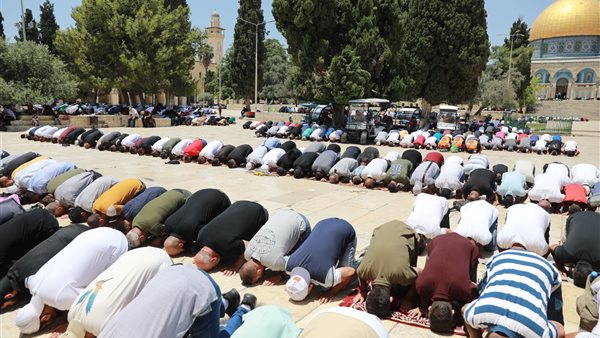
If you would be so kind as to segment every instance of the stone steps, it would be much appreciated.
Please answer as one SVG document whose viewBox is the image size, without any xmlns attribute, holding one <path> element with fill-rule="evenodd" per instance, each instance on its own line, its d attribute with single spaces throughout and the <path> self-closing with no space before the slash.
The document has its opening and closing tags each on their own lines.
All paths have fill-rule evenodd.
<svg viewBox="0 0 600 338">
<path fill-rule="evenodd" d="M 600 101 L 596 100 L 567 100 L 563 101 L 542 101 L 537 104 L 535 108 L 535 114 L 543 116 L 549 116 L 572 117 L 588 118 L 593 121 L 597 121 L 600 120 Z"/>
</svg>

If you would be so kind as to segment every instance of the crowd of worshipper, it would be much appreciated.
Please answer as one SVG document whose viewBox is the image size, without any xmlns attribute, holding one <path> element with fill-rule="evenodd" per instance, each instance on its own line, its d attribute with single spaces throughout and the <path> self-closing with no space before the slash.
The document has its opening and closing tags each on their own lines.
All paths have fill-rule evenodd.
<svg viewBox="0 0 600 338">
<path fill-rule="evenodd" d="M 385 129 L 381 127 L 374 140 L 376 145 L 398 146 L 404 148 L 426 149 L 430 150 L 436 149 L 442 152 L 458 152 L 479 153 L 484 149 L 488 150 L 543 154 L 575 156 L 579 154 L 576 141 L 571 139 L 563 143 L 562 136 L 549 134 L 533 135 L 527 130 L 522 130 L 512 127 L 489 123 L 477 125 L 477 129 L 435 130 L 418 130 L 411 132 L 405 129 Z M 241 128 L 254 130 L 257 137 L 272 137 L 318 141 L 341 142 L 343 130 L 316 124 L 284 122 L 273 123 L 272 121 L 246 121 Z"/>
<path fill-rule="evenodd" d="M 188 191 L 147 188 L 137 178 L 120 181 L 82 170 L 89 181 L 80 185 L 80 178 L 68 177 L 75 165 L 56 162 L 34 153 L 5 156 L 0 184 L 18 195 L 5 200 L 12 205 L 20 199 L 30 202 L 41 201 L 46 211 L 57 216 L 67 214 L 73 223 L 87 222 L 90 228 L 114 228 L 122 235 L 128 247 L 157 246 L 172 256 L 192 251 L 195 265 L 206 272 L 225 264 L 225 275 L 238 274 L 244 284 L 272 285 L 287 277 L 286 290 L 293 301 L 304 301 L 314 286 L 328 289 L 318 300 L 327 302 L 357 279 L 359 291 L 353 301 L 365 304 L 366 311 L 380 318 L 388 318 L 394 308 L 409 312 L 410 316 L 427 317 L 433 332 L 451 332 L 457 324 L 463 323 L 470 337 L 479 337 L 483 328 L 493 337 L 515 336 L 564 336 L 561 285 L 563 274 L 570 277 L 575 285 L 586 290 L 577 303 L 581 331 L 598 332 L 597 294 L 600 284 L 596 272 L 600 271 L 600 215 L 594 211 L 600 204 L 599 170 L 594 165 L 582 163 L 572 167 L 556 162 L 544 164 L 543 173 L 536 175 L 534 162 L 527 160 L 516 160 L 513 170 L 502 164 L 491 166 L 485 156 L 476 153 L 465 162 L 455 154 L 446 158 L 435 150 L 422 157 L 420 152 L 409 148 L 401 154 L 393 151 L 381 159 L 377 148 L 348 147 L 342 154 L 339 145 L 314 142 L 301 151 L 293 142 L 270 137 L 254 150 L 250 145 L 228 146 L 218 141 L 186 140 L 125 135 L 115 132 L 105 134 L 96 129 L 81 132 L 74 138 L 68 130 L 43 133 L 33 129 L 23 135 L 28 138 L 92 148 L 158 156 L 176 161 L 221 164 L 301 177 L 328 178 L 330 182 L 353 182 L 370 187 L 387 186 L 390 191 L 404 189 L 413 191 L 416 196 L 409 218 L 382 224 L 375 230 L 367 251 L 355 261 L 356 235 L 349 222 L 337 218 L 321 220 L 312 229 L 304 216 L 292 210 L 279 210 L 269 217 L 263 207 L 253 202 L 230 202 L 222 192 L 200 191 L 190 195 Z M 116 336 L 135 325 L 135 315 L 148 317 L 155 300 L 135 298 L 125 320 L 117 314 L 110 322 L 110 336 Z M 44 310 L 59 309 L 66 310 L 86 302 L 83 296 L 61 308 L 41 302 L 33 303 L 18 320 L 19 327 L 31 325 L 31 318 L 44 318 Z M 568 212 L 565 236 L 558 244 L 549 244 L 550 212 Z M 487 264 L 486 275 L 477 280 L 476 271 L 479 256 L 496 253 Z M 152 330 L 160 330 L 175 324 L 151 316 Z M 504 226 L 499 232 L 497 202 L 507 207 Z M 106 287 L 105 277 L 85 285 L 90 293 Z M 458 223 L 451 231 L 449 214 L 455 210 L 461 214 Z M 424 269 L 416 268 L 416 259 L 421 253 L 428 256 Z M 288 155 L 290 168 L 282 167 L 281 159 Z M 448 200 L 451 196 L 460 198 L 450 209 Z M 158 290 L 151 290 L 147 298 L 159 294 Z M 189 318 L 185 325 L 190 325 L 197 319 Z M 28 251 L 9 249 L 8 253 Z M 30 293 L 40 287 L 27 287 Z M 172 226 L 168 220 L 177 215 Z M 7 295 L 15 291 L 12 285 Z"/>
<path fill-rule="evenodd" d="M 232 201 L 218 189 L 203 189 L 193 193 L 186 190 L 148 187 L 138 178 L 119 179 L 76 167 L 74 163 L 57 161 L 33 152 L 18 155 L 2 152 L 0 167 L 2 185 L 17 193 L 3 198 L 0 210 L 0 253 L 1 260 L 0 300 L 3 308 L 14 305 L 20 297 L 30 294 L 32 299 L 18 311 L 15 325 L 24 333 L 34 333 L 53 323 L 60 311 L 68 311 L 67 337 L 257 337 L 268 337 L 266 330 L 279 337 L 388 337 L 378 318 L 388 318 L 396 307 L 414 317 L 428 317 L 432 332 L 452 332 L 457 324 L 464 324 L 469 337 L 481 337 L 482 328 L 492 337 L 565 337 L 561 287 L 563 273 L 570 275 L 575 285 L 586 289 L 577 302 L 581 331 L 597 333 L 600 280 L 595 272 L 600 271 L 600 214 L 570 205 L 564 240 L 559 244 L 549 244 L 550 216 L 554 196 L 549 181 L 577 181 L 582 187 L 597 186 L 599 169 L 582 163 L 570 169 L 561 163 L 550 163 L 544 173 L 535 178 L 529 202 L 509 206 L 502 231 L 498 231 L 498 210 L 491 200 L 479 198 L 498 178 L 491 170 L 480 168 L 472 171 L 463 189 L 468 198 L 457 206 L 461 218 L 451 231 L 448 200 L 429 191 L 418 193 L 408 219 L 386 222 L 375 229 L 368 248 L 356 259 L 356 234 L 353 225 L 340 218 L 323 219 L 311 227 L 307 217 L 291 209 L 278 209 L 270 215 L 258 202 Z M 227 277 L 237 273 L 245 285 L 261 283 L 268 287 L 286 279 L 285 288 L 292 302 L 304 301 L 316 286 L 320 289 L 319 301 L 325 304 L 356 281 L 359 289 L 352 302 L 365 303 L 366 313 L 350 308 L 329 309 L 318 313 L 301 332 L 286 309 L 272 306 L 257 307 L 257 298 L 249 293 L 241 297 L 235 288 L 224 294 L 208 273 L 220 265 Z M 527 178 L 520 171 L 530 163 L 523 162 L 511 172 L 504 171 L 498 194 L 511 174 L 519 178 L 520 183 L 505 187 L 507 193 L 526 188 Z M 26 212 L 21 205 L 24 192 L 38 195 L 42 203 Z M 494 253 L 482 278 L 477 278 L 478 259 L 485 253 Z M 173 265 L 170 257 L 192 254 L 194 264 Z M 73 224 L 60 228 L 56 217 L 67 214 Z M 425 268 L 417 268 L 417 256 L 427 254 Z M 531 196 L 540 177 L 544 178 L 537 197 Z M 229 321 L 219 333 L 219 319 L 227 314 Z M 443 165 L 461 166 L 455 160 Z M 333 319 L 342 324 L 332 327 Z M 485 176 L 475 172 L 488 170 Z M 552 255 L 553 264 L 545 258 Z"/>
</svg>

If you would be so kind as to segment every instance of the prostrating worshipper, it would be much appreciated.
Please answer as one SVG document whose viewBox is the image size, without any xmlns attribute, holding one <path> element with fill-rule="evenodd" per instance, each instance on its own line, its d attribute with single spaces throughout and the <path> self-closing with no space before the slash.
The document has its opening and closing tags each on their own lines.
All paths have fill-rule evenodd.
<svg viewBox="0 0 600 338">
<path fill-rule="evenodd" d="M 378 149 L 374 147 L 366 147 L 363 151 L 359 153 L 358 157 L 356 158 L 360 166 L 361 165 L 366 165 L 374 159 L 379 158 L 380 154 Z"/>
<path fill-rule="evenodd" d="M 519 152 L 526 153 L 530 153 L 531 151 L 531 140 L 528 136 L 524 136 L 519 142 L 518 148 Z"/>
<path fill-rule="evenodd" d="M 365 167 L 362 171 L 360 176 L 353 177 L 353 183 L 357 185 L 363 182 L 364 186 L 369 189 L 375 188 L 377 184 L 382 182 L 386 177 L 386 173 L 390 164 L 387 160 L 381 158 L 377 158 L 370 161 Z"/>
<path fill-rule="evenodd" d="M 394 296 L 404 297 L 414 284 L 421 270 L 416 265 L 418 253 L 416 252 L 417 242 L 417 233 L 402 221 L 394 220 L 377 227 L 373 232 L 368 249 L 357 268 L 357 273 L 360 292 L 355 296 L 354 301 L 359 303 L 366 299 L 366 308 L 368 312 L 384 319 L 389 317 L 392 312 L 391 306 Z M 402 305 L 410 309 L 410 305 Z M 400 292 L 392 292 L 392 290 Z M 393 293 L 401 293 L 399 295 Z"/>
<path fill-rule="evenodd" d="M 132 222 L 133 220 L 146 204 L 158 197 L 167 191 L 164 187 L 148 187 L 143 191 L 127 202 L 123 207 L 121 213 L 121 217 L 128 222 Z"/>
<path fill-rule="evenodd" d="M 404 159 L 408 160 L 413 164 L 413 168 L 416 168 L 422 161 L 422 154 L 418 151 L 413 149 L 409 149 L 409 150 L 404 151 L 401 158 Z"/>
<path fill-rule="evenodd" d="M 48 126 L 44 126 L 36 131 L 34 140 L 45 142 L 50 141 L 53 135 L 59 128 L 54 126 L 46 125 Z"/>
<path fill-rule="evenodd" d="M 441 168 L 440 173 L 435 181 L 435 185 L 438 190 L 438 194 L 446 199 L 450 199 L 454 195 L 461 195 L 456 191 L 461 190 L 464 184 L 464 170 L 463 166 L 459 163 L 449 162 L 451 161 L 447 161 Z"/>
<path fill-rule="evenodd" d="M 243 144 L 234 148 L 228 155 L 226 161 L 228 168 L 235 168 L 244 167 L 246 164 L 246 159 L 253 150 L 251 146 L 247 144 Z"/>
<path fill-rule="evenodd" d="M 299 179 L 305 177 L 311 177 L 313 173 L 312 172 L 312 165 L 317 158 L 318 158 L 319 154 L 315 152 L 307 152 L 305 151 L 302 155 L 295 160 L 293 164 L 293 174 L 294 178 Z"/>
<path fill-rule="evenodd" d="M 58 315 L 58 311 L 67 311 L 78 298 L 84 290 L 96 277 L 110 266 L 122 255 L 127 251 L 127 242 L 125 236 L 119 231 L 105 227 L 86 231 L 77 236 L 63 249 L 55 255 L 38 270 L 36 274 L 26 279 L 25 284 L 32 296 L 29 303 L 18 311 L 16 318 L 16 325 L 24 335 L 35 333 L 55 320 Z M 100 293 L 100 287 L 96 292 Z"/>
<path fill-rule="evenodd" d="M 340 129 L 336 129 L 338 130 L 335 130 L 329 134 L 328 138 L 330 142 L 340 142 L 343 134 L 343 131 Z"/>
<path fill-rule="evenodd" d="M 297 139 L 301 139 L 302 131 L 302 126 L 303 125 L 299 124 L 290 129 L 288 135 L 289 139 L 292 140 Z"/>
<path fill-rule="evenodd" d="M 5 162 L 2 172 L 2 176 L 0 178 L 0 187 L 8 187 L 14 183 L 12 179 L 14 172 L 23 165 L 35 159 L 41 155 L 34 152 L 29 152 L 18 156 L 10 161 Z"/>
<path fill-rule="evenodd" d="M 466 204 L 460 208 L 460 219 L 457 228 L 453 231 L 466 238 L 471 239 L 476 243 L 484 248 L 487 252 L 492 252 L 496 249 L 497 237 L 497 233 L 498 211 L 496 207 L 486 201 L 478 200 Z"/>
<path fill-rule="evenodd" d="M 160 270 L 172 265 L 172 261 L 165 251 L 157 248 L 146 247 L 130 251 L 123 254 L 111 265 L 94 279 L 81 293 L 69 309 L 68 318 L 69 323 L 66 332 L 60 337 L 67 338 L 83 338 L 90 335 L 99 336 L 106 324 L 134 299 Z"/>
<path fill-rule="evenodd" d="M 563 145 L 562 141 L 559 139 L 553 139 L 548 143 L 548 147 L 547 150 L 548 154 L 555 156 L 557 156 L 561 154 Z"/>
<path fill-rule="evenodd" d="M 301 331 L 296 324 L 287 308 L 269 305 L 265 305 L 257 308 L 244 316 L 243 324 L 235 331 L 231 338 L 255 338 L 258 333 L 263 338 L 297 338 Z"/>
<path fill-rule="evenodd" d="M 412 210 L 405 223 L 411 227 L 419 236 L 419 242 L 418 253 L 420 254 L 425 248 L 426 242 L 439 235 L 452 232 L 450 228 L 449 219 L 449 211 L 448 202 L 445 198 L 431 194 L 426 193 L 422 193 L 416 196 Z"/>
<path fill-rule="evenodd" d="M 280 144 L 280 146 L 279 147 L 287 152 L 293 149 L 297 148 L 297 146 L 295 142 L 290 140 Z"/>
<path fill-rule="evenodd" d="M 494 173 L 497 185 L 500 185 L 502 181 L 502 175 L 507 172 L 509 171 L 509 167 L 503 164 L 497 164 L 492 167 L 492 170 Z"/>
<path fill-rule="evenodd" d="M 302 155 L 302 151 L 298 148 L 294 148 L 289 150 L 278 160 L 277 164 L 277 168 L 276 170 L 279 176 L 284 176 L 288 174 L 293 167 L 295 161 Z"/>
<path fill-rule="evenodd" d="M 384 184 L 387 188 L 389 192 L 394 193 L 404 189 L 408 189 L 410 186 L 410 175 L 412 174 L 414 166 L 409 160 L 405 159 L 399 159 L 392 162 L 386 172 L 384 180 Z"/>
<path fill-rule="evenodd" d="M 564 182 L 561 178 L 549 173 L 545 173 L 536 176 L 534 182 L 532 189 L 528 192 L 529 199 L 533 202 L 537 202 L 543 200 L 547 200 L 553 203 L 562 203 L 564 199 L 565 195 L 561 192 L 564 186 Z"/>
<path fill-rule="evenodd" d="M 205 271 L 209 271 L 213 269 L 220 263 L 225 264 L 225 271 L 226 275 L 232 275 L 239 270 L 244 261 L 244 252 L 248 243 L 268 219 L 268 213 L 266 209 L 258 203 L 247 201 L 237 201 L 224 211 L 213 219 L 198 232 L 197 245 L 200 249 L 194 257 L 194 263 L 201 269 Z"/>
<path fill-rule="evenodd" d="M 86 131 L 84 128 L 79 127 L 72 130 L 67 134 L 65 135 L 61 135 L 62 140 L 61 144 L 66 145 L 70 145 L 74 144 L 79 137 L 80 136 Z"/>
<path fill-rule="evenodd" d="M 391 146 L 395 146 L 399 145 L 400 141 L 400 133 L 399 131 L 394 129 L 395 130 L 390 130 L 385 141 L 380 143 Z"/>
<path fill-rule="evenodd" d="M 223 146 L 223 143 L 217 140 L 214 140 L 210 142 L 200 151 L 198 159 L 198 163 L 200 164 L 204 164 L 208 162 L 212 162 L 219 152 Z"/>
<path fill-rule="evenodd" d="M 246 169 L 250 170 L 254 170 L 256 168 L 261 166 L 263 157 L 269 152 L 268 148 L 263 145 L 257 147 L 247 156 L 246 163 Z"/>
<path fill-rule="evenodd" d="M 97 141 L 103 136 L 103 132 L 97 129 L 92 129 L 91 132 L 84 137 L 81 137 L 80 143 L 78 145 L 85 148 L 86 149 L 95 149 L 97 144 Z M 85 133 L 81 135 L 83 136 Z"/>
<path fill-rule="evenodd" d="M 461 308 L 478 297 L 478 290 L 476 281 L 479 250 L 474 241 L 454 233 L 439 236 L 433 239 L 427 248 L 427 261 L 423 270 L 416 281 L 416 290 L 421 303 L 419 307 L 412 312 L 429 318 L 431 331 L 438 333 L 453 333 L 457 324 L 462 323 Z"/>
<path fill-rule="evenodd" d="M 321 127 L 316 128 L 311 134 L 309 138 L 312 141 L 322 141 L 326 132 L 326 127 L 324 126 L 319 126 Z"/>
<path fill-rule="evenodd" d="M 539 155 L 543 154 L 547 154 L 548 144 L 549 143 L 545 140 L 541 138 L 534 143 L 536 144 L 532 147 L 532 151 L 537 153 Z"/>
<path fill-rule="evenodd" d="M 384 159 L 389 161 L 390 163 L 397 160 L 401 158 L 401 154 L 399 152 L 395 151 L 390 151 L 383 157 Z"/>
<path fill-rule="evenodd" d="M 152 153 L 152 145 L 157 142 L 160 141 L 161 136 L 147 136 L 149 137 L 144 137 L 141 142 L 139 147 L 136 150 L 137 154 L 141 156 L 147 155 L 151 155 Z"/>
<path fill-rule="evenodd" d="M 215 157 L 211 163 L 212 166 L 219 166 L 224 163 L 227 163 L 229 155 L 234 151 L 236 147 L 230 144 L 226 144 L 218 151 Z"/>
<path fill-rule="evenodd" d="M 175 146 L 181 142 L 181 140 L 182 139 L 174 137 L 176 138 L 171 138 L 165 143 L 161 149 L 160 155 L 161 159 L 166 159 L 170 157 Z"/>
<path fill-rule="evenodd" d="M 114 141 L 115 140 L 121 136 L 121 132 L 114 131 L 109 133 L 108 133 L 103 136 L 98 140 L 97 144 L 97 148 L 99 151 L 103 151 L 108 150 Z"/>
<path fill-rule="evenodd" d="M 316 180 L 320 181 L 328 175 L 331 168 L 335 165 L 339 158 L 339 152 L 332 150 L 326 150 L 320 154 L 315 160 L 312 165 L 312 171 Z"/>
<path fill-rule="evenodd" d="M 562 315 L 561 277 L 557 269 L 550 264 L 546 259 L 530 251 L 526 245 L 516 242 L 508 250 L 493 256 L 487 267 L 486 278 L 479 298 L 464 306 L 462 311 L 468 336 L 472 338 L 482 337 L 481 329 L 486 329 L 489 337 L 565 337 L 563 325 L 559 322 Z"/>
<path fill-rule="evenodd" d="M 479 142 L 479 138 L 474 135 L 468 135 L 465 142 L 465 151 L 468 153 L 473 154 L 480 153 L 481 151 L 481 146 Z"/>
<path fill-rule="evenodd" d="M 262 125 L 257 126 L 255 130 L 255 135 L 258 137 L 265 137 L 267 136 L 267 132 L 270 127 L 270 126 L 266 124 L 262 124 Z"/>
<path fill-rule="evenodd" d="M 53 135 L 53 138 L 52 143 L 58 143 L 62 144 L 67 136 L 77 128 L 73 126 L 66 126 L 68 127 L 64 128 L 58 137 L 54 138 L 55 135 Z"/>
<path fill-rule="evenodd" d="M 567 184 L 571 182 L 570 177 L 570 172 L 569 168 L 566 164 L 558 162 L 551 162 L 553 163 L 548 163 L 543 166 L 543 173 L 545 173 L 553 175 L 557 177 L 558 178 L 560 178 L 563 183 L 563 184 Z"/>
<path fill-rule="evenodd" d="M 324 337 L 331 338 L 388 338 L 387 331 L 380 320 L 374 315 L 346 307 L 336 307 L 323 310 L 319 312 L 311 319 L 303 330 L 298 338 L 320 338 Z"/>
<path fill-rule="evenodd" d="M 280 148 L 273 148 L 263 157 L 262 162 L 262 166 L 260 167 L 260 171 L 266 174 L 268 174 L 277 170 L 277 163 L 282 156 L 285 155 L 286 151 Z"/>
<path fill-rule="evenodd" d="M 340 182 L 345 183 L 349 183 L 352 177 L 352 173 L 358 166 L 357 160 L 351 157 L 341 158 L 333 167 L 332 166 L 329 172 L 329 182 L 334 184 Z"/>
<path fill-rule="evenodd" d="M 314 152 L 319 153 L 319 154 L 323 152 L 327 149 L 324 143 L 320 142 L 313 142 L 308 145 L 304 151 L 305 152 Z"/>
<path fill-rule="evenodd" d="M 100 333 L 99 338 L 132 337 L 163 338 L 161 337 L 229 338 L 242 323 L 242 317 L 256 307 L 257 298 L 253 295 L 246 293 L 241 303 L 229 302 L 226 298 L 227 294 L 221 295 L 221 290 L 215 281 L 205 272 L 190 264 L 174 265 L 161 269 L 145 286 L 138 295 L 108 322 Z M 223 308 L 230 318 L 225 328 L 220 332 L 220 319 Z"/>
<path fill-rule="evenodd" d="M 279 148 L 281 144 L 281 141 L 276 137 L 269 137 L 264 141 L 262 145 L 264 145 L 269 151 L 276 148 Z"/>
<path fill-rule="evenodd" d="M 151 154 L 153 157 L 157 157 L 161 155 L 160 154 L 164 145 L 171 139 L 168 137 L 164 137 L 160 139 L 153 144 L 152 145 L 150 151 L 151 149 Z"/>
<path fill-rule="evenodd" d="M 443 155 L 439 152 L 435 151 L 430 151 L 432 152 L 428 152 L 426 156 L 423 158 L 423 162 L 430 161 L 431 161 L 438 165 L 438 167 L 440 167 L 444 164 L 445 160 Z"/>
<path fill-rule="evenodd" d="M 579 333 L 574 338 L 597 338 L 600 334 L 599 314 L 600 310 L 600 278 L 597 273 L 589 276 L 586 281 L 584 293 L 579 296 L 576 301 L 576 310 L 580 318 L 579 323 Z"/>
<path fill-rule="evenodd" d="M 349 284 L 355 274 L 354 264 L 356 245 L 356 236 L 355 231 L 351 224 L 341 218 L 329 218 L 320 221 L 316 224 L 308 238 L 290 255 L 286 263 L 285 270 L 291 277 L 286 284 L 286 290 L 292 301 L 303 301 L 312 290 L 314 285 L 318 285 L 328 289 L 319 299 L 320 303 L 327 303 Z"/>
<path fill-rule="evenodd" d="M 5 197 L 0 199 L 0 226 L 17 215 L 21 214 L 25 211 L 20 202 L 18 195 L 14 194 Z"/>
<path fill-rule="evenodd" d="M 47 193 L 47 184 L 54 178 L 66 172 L 76 168 L 76 164 L 69 162 L 57 162 L 50 165 L 45 166 L 34 174 L 28 181 L 27 190 L 41 196 Z"/>
<path fill-rule="evenodd" d="M 241 279 L 244 284 L 249 285 L 257 283 L 264 275 L 266 269 L 279 273 L 265 280 L 264 285 L 270 286 L 280 281 L 283 277 L 281 273 L 285 270 L 287 259 L 293 252 L 297 248 L 307 239 L 311 232 L 310 223 L 304 215 L 289 209 L 281 209 L 276 211 L 249 242 L 244 253 L 244 257 L 246 261 L 239 270 L 239 274 Z"/>
<path fill-rule="evenodd" d="M 277 124 L 274 124 L 274 125 L 267 129 L 265 137 L 272 137 L 276 136 L 280 128 L 281 127 Z"/>
<path fill-rule="evenodd" d="M 120 216 L 123 206 L 130 200 L 145 189 L 145 185 L 140 179 L 130 178 L 118 182 L 103 193 L 93 202 L 93 214 L 88 217 L 87 222 L 92 228 L 108 225 L 109 222 Z"/>
<path fill-rule="evenodd" d="M 58 228 L 58 221 L 45 209 L 36 208 L 14 216 L 0 226 L 0 278 L 4 277 L 14 261 L 20 258 L 37 245 L 52 235 Z"/>
<path fill-rule="evenodd" d="M 184 155 L 184 151 L 193 141 L 193 139 L 183 139 L 175 145 L 172 149 L 170 157 L 171 160 L 178 160 L 182 159 Z"/>
<path fill-rule="evenodd" d="M 117 150 L 121 152 L 130 152 L 130 148 L 131 150 L 137 141 L 138 142 L 143 137 L 139 134 L 133 133 L 126 137 L 121 141 L 120 146 L 121 147 L 117 146 Z"/>
<path fill-rule="evenodd" d="M 465 138 L 458 130 L 455 130 L 451 146 L 450 151 L 454 153 L 456 152 L 460 152 L 464 151 L 465 143 Z M 456 132 L 459 132 L 459 134 L 456 134 Z"/>
<path fill-rule="evenodd" d="M 70 170 L 69 170 L 55 177 L 48 182 L 46 186 L 47 193 L 50 195 L 53 195 L 58 187 L 66 181 L 72 177 L 80 174 L 85 172 L 87 170 L 79 168 L 75 168 Z"/>
<path fill-rule="evenodd" d="M 9 155 L 1 158 L 0 161 L 0 175 L 2 175 L 2 173 L 4 170 L 4 169 L 8 163 L 22 155 L 22 154 L 13 153 Z"/>
<path fill-rule="evenodd" d="M 595 185 L 596 183 L 600 181 L 600 170 L 595 166 L 591 164 L 586 163 L 582 163 L 576 165 L 572 167 L 572 183 L 586 186 L 589 189 Z"/>
<path fill-rule="evenodd" d="M 568 184 L 564 186 L 564 194 L 565 196 L 562 202 L 561 208 L 561 212 L 566 212 L 570 210 L 578 211 L 586 209 L 588 204 L 587 192 L 586 188 L 582 185 L 576 184 Z"/>
<path fill-rule="evenodd" d="M 590 211 L 580 211 L 570 215 L 566 223 L 566 239 L 561 245 L 557 244 L 550 245 L 550 250 L 554 259 L 556 267 L 561 271 L 569 274 L 573 279 L 576 286 L 584 288 L 589 274 L 593 271 L 600 271 L 600 247 L 598 244 L 598 238 L 600 238 L 600 214 Z"/>
<path fill-rule="evenodd" d="M 196 161 L 198 157 L 200 152 L 204 147 L 206 143 L 206 141 L 202 139 L 196 139 L 183 150 L 183 161 L 187 163 Z"/>
<path fill-rule="evenodd" d="M 93 211 L 93 205 L 96 199 L 120 181 L 116 178 L 109 176 L 103 176 L 93 181 L 89 186 L 88 186 L 82 190 L 75 200 L 74 208 L 69 211 L 69 219 L 74 223 L 80 223 L 86 221 Z"/>
<path fill-rule="evenodd" d="M 174 189 L 168 191 L 153 199 L 145 205 L 135 217 L 131 223 L 131 230 L 126 234 L 130 248 L 135 248 L 154 240 L 162 244 L 167 235 L 165 231 L 164 221 L 184 204 L 186 200 L 191 194 L 188 190 Z"/>
<path fill-rule="evenodd" d="M 414 135 L 412 134 L 406 134 L 401 140 L 399 144 L 401 148 L 411 148 L 413 147 Z"/>
<path fill-rule="evenodd" d="M 527 160 L 517 160 L 515 163 L 514 168 L 513 170 L 523 175 L 528 186 L 529 186 L 533 185 L 535 178 L 535 165 L 533 161 Z"/>
<path fill-rule="evenodd" d="M 9 188 L 8 192 L 13 192 L 16 190 L 22 194 L 21 197 L 23 197 L 23 193 L 28 190 L 29 182 L 32 177 L 38 172 L 44 168 L 59 162 L 52 159 L 46 158 L 42 156 L 24 164 L 13 172 L 13 177 L 14 187 Z M 22 204 L 36 203 L 36 200 L 32 200 Z"/>
<path fill-rule="evenodd" d="M 577 142 L 574 140 L 569 140 L 564 143 L 564 144 L 562 148 L 562 153 L 567 156 L 570 157 L 578 156 L 580 152 L 579 151 L 577 146 Z"/>
<path fill-rule="evenodd" d="M 383 131 L 378 132 L 374 140 L 375 145 L 380 146 L 386 144 L 386 141 L 388 137 L 388 132 L 385 130 L 381 130 Z"/>
<path fill-rule="evenodd" d="M 536 253 L 541 256 L 546 256 L 548 253 L 548 243 L 550 224 L 550 215 L 548 211 L 551 205 L 546 201 L 542 201 L 538 204 L 532 203 L 514 205 L 507 209 L 505 223 L 503 229 L 498 233 L 497 242 L 499 250 L 506 250 L 511 248 L 515 243 L 525 247 L 529 251 Z"/>
<path fill-rule="evenodd" d="M 71 242 L 72 240 L 85 231 L 89 230 L 89 227 L 81 224 L 71 224 L 57 229 L 52 235 L 37 245 L 16 261 L 10 268 L 4 277 L 0 281 L 0 308 L 5 308 L 16 304 L 19 295 L 26 293 L 26 289 L 25 282 L 27 278 L 33 275 L 48 261 Z"/>
<path fill-rule="evenodd" d="M 429 191 L 435 194 L 435 179 L 439 176 L 440 172 L 439 165 L 432 161 L 424 161 L 417 166 L 412 173 L 409 182 L 412 187 L 413 194 L 417 195 L 424 191 Z"/>
<path fill-rule="evenodd" d="M 127 133 L 121 133 L 121 135 L 112 141 L 106 150 L 113 152 L 117 151 L 117 149 L 121 147 L 121 144 L 124 139 L 130 135 Z"/>
<path fill-rule="evenodd" d="M 466 164 L 464 166 L 465 175 L 470 175 L 474 170 L 479 169 L 489 169 L 489 162 L 486 156 L 482 155 L 471 155 L 468 159 Z"/>
<path fill-rule="evenodd" d="M 463 187 L 463 197 L 469 201 L 474 201 L 478 200 L 483 196 L 485 196 L 486 200 L 491 203 L 495 200 L 496 182 L 494 173 L 488 169 L 476 169 L 469 176 Z"/>
<path fill-rule="evenodd" d="M 286 138 L 288 134 L 290 128 L 288 125 L 284 125 L 280 127 L 277 132 L 276 135 L 272 135 L 281 138 Z"/>
<path fill-rule="evenodd" d="M 48 140 L 48 141 L 56 144 L 61 135 L 69 128 L 68 126 L 66 127 L 61 128 L 54 132 L 50 140 Z"/>
<path fill-rule="evenodd" d="M 228 208 L 231 204 L 230 200 L 224 192 L 214 189 L 202 189 L 191 195 L 182 206 L 165 220 L 165 232 L 168 236 L 164 242 L 164 248 L 170 256 L 177 256 L 187 249 L 192 249 L 198 237 L 198 233 L 203 227 Z"/>
<path fill-rule="evenodd" d="M 516 203 L 523 203 L 527 197 L 527 191 L 526 180 L 524 176 L 520 173 L 516 171 L 507 172 L 502 175 L 501 183 L 498 187 L 496 192 L 498 201 L 507 208 L 511 206 Z"/>
<path fill-rule="evenodd" d="M 54 201 L 46 206 L 46 209 L 52 213 L 57 217 L 64 215 L 68 210 L 74 207 L 77 198 L 81 192 L 95 180 L 101 176 L 100 174 L 94 171 L 85 171 L 66 180 L 64 183 L 57 187 L 52 197 L 53 197 Z"/>
<path fill-rule="evenodd" d="M 361 149 L 355 146 L 350 146 L 345 149 L 341 156 L 342 160 L 344 158 L 352 158 L 357 160 L 361 153 L 362 152 Z M 378 155 L 378 150 L 377 153 Z"/>
<path fill-rule="evenodd" d="M 588 201 L 589 210 L 595 211 L 598 206 L 600 206 L 600 182 L 597 182 L 590 190 Z"/>
</svg>

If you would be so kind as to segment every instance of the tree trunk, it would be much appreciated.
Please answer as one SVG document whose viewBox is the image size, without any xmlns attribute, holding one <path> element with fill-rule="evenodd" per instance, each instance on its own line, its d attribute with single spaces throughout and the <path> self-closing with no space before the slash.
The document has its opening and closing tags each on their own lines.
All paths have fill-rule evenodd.
<svg viewBox="0 0 600 338">
<path fill-rule="evenodd" d="M 430 118 L 432 107 L 430 103 L 425 99 L 421 97 L 421 109 L 423 118 L 421 120 L 419 128 L 423 128 L 427 123 L 430 123 Z"/>
<path fill-rule="evenodd" d="M 344 120 L 344 105 L 340 104 L 335 104 L 333 108 L 333 121 L 335 128 L 345 128 Z"/>
<path fill-rule="evenodd" d="M 250 111 L 251 111 L 250 98 L 246 96 L 245 98 L 244 96 L 244 105 L 245 105 L 247 110 Z"/>
</svg>

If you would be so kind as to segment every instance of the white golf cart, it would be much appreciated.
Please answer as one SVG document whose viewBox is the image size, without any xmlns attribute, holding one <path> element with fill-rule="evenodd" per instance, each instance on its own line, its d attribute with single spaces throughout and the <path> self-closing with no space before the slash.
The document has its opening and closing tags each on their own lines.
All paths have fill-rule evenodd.
<svg viewBox="0 0 600 338">
<path fill-rule="evenodd" d="M 358 142 L 362 145 L 366 144 L 369 139 L 374 139 L 376 136 L 378 131 L 376 127 L 376 119 L 381 111 L 387 109 L 390 104 L 389 100 L 376 98 L 371 98 L 367 99 L 358 99 L 349 101 L 349 111 L 345 128 L 341 138 L 342 143 L 359 141 Z"/>
<path fill-rule="evenodd" d="M 437 118 L 437 128 L 441 130 L 456 130 L 459 120 L 458 107 L 445 104 L 439 104 L 439 112 Z"/>
</svg>

